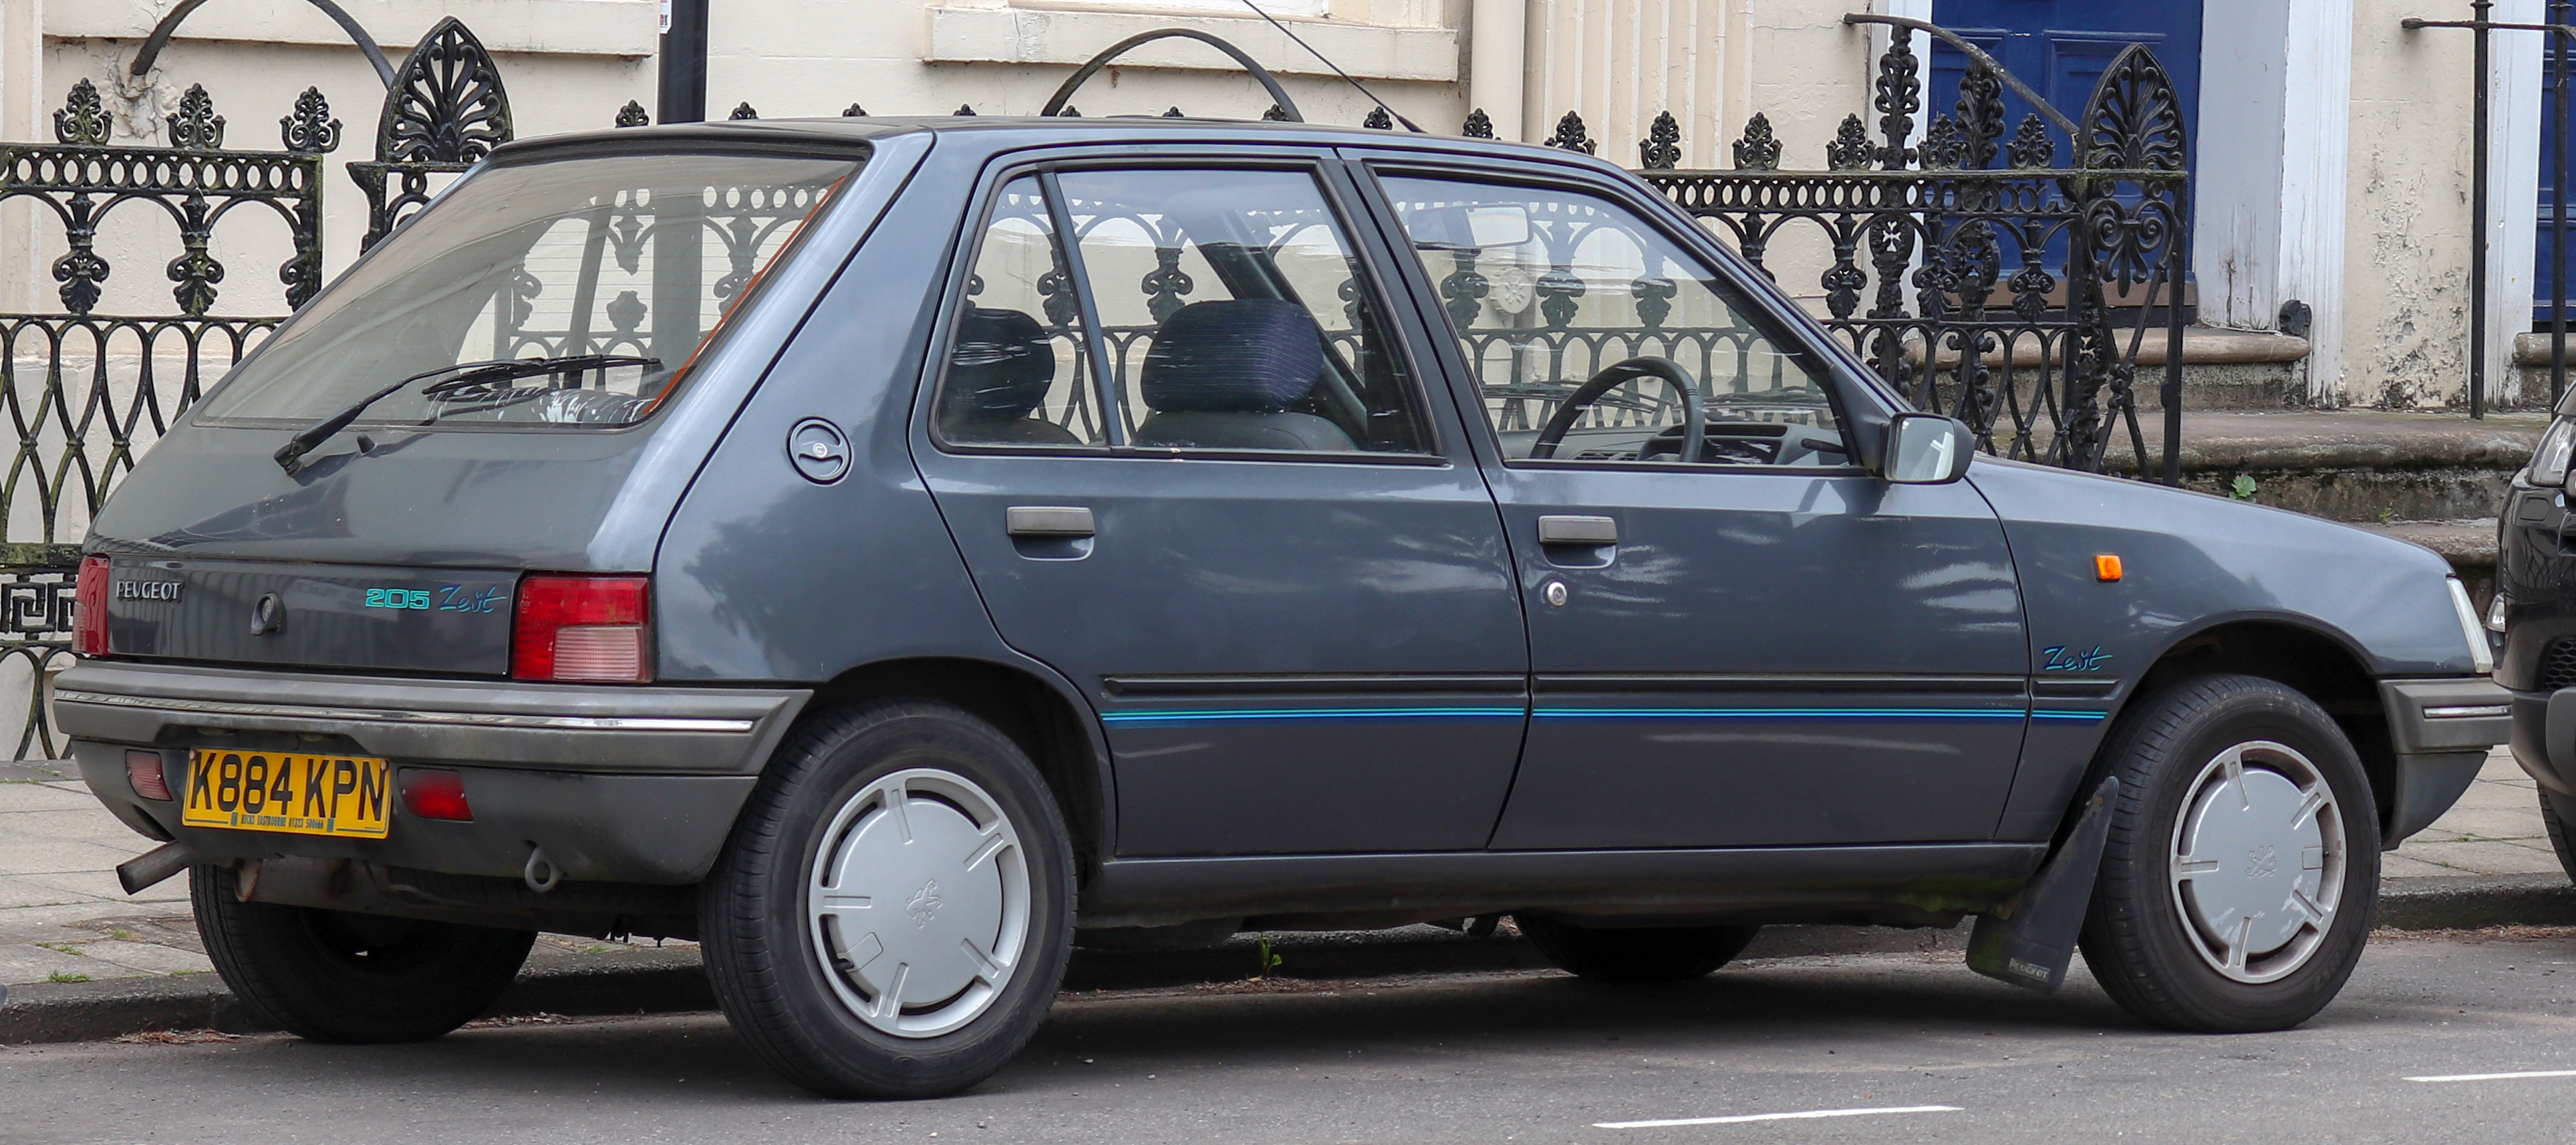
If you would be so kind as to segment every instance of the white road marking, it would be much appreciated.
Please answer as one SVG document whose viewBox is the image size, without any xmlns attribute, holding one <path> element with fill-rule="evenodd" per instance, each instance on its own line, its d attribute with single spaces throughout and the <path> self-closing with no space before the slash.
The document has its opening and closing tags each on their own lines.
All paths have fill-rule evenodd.
<svg viewBox="0 0 2576 1145">
<path fill-rule="evenodd" d="M 1963 1111 L 1961 1107 L 1941 1105 L 1840 1109 L 1696 1118 L 1595 1123 L 1593 1127 L 1607 1129 L 1636 1129 L 1828 1118 L 1873 1115 Z"/>
<path fill-rule="evenodd" d="M 2495 1073 L 2451 1075 L 2419 1076 L 2407 1077 L 2403 1080 L 2429 1083 L 2486 1081 L 2519 1079 L 2576 1077 L 2576 1070 L 2551 1070 Z"/>
</svg>

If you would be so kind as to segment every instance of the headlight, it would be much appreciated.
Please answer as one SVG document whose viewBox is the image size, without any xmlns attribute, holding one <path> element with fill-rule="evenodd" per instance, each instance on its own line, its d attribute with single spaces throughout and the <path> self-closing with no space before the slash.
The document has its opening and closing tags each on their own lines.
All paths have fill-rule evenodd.
<svg viewBox="0 0 2576 1145">
<path fill-rule="evenodd" d="M 2493 655 L 2475 609 L 2463 584 L 2457 577 L 2447 577 L 2446 581 L 2464 639 L 2470 650 L 2474 671 L 2480 674 L 2490 674 L 2494 668 Z"/>
<path fill-rule="evenodd" d="M 2508 602 L 2505 593 L 2500 589 L 2493 598 L 2486 617 L 2485 626 L 2489 631 L 2501 635 L 2506 631 L 2506 615 Z"/>
<path fill-rule="evenodd" d="M 2561 417 L 2554 419 L 2537 445 L 2527 471 L 2532 484 L 2542 487 L 2559 487 L 2565 484 L 2572 455 L 2576 455 L 2576 419 Z"/>
</svg>

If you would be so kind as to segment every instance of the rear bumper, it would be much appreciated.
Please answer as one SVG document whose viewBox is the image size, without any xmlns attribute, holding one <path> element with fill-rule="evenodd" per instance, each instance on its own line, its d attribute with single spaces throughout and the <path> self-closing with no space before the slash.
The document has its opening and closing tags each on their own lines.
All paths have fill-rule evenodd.
<svg viewBox="0 0 2576 1145">
<path fill-rule="evenodd" d="M 799 690 L 603 687 L 402 679 L 93 661 L 66 671 L 56 682 L 54 708 L 90 788 L 112 812 L 148 836 L 179 839 L 203 862 L 278 857 L 366 860 L 398 867 L 453 874 L 519 877 L 539 847 L 566 880 L 687 884 L 705 876 L 770 752 L 811 693 Z M 419 820 L 396 806 L 385 839 L 368 840 L 182 827 L 176 803 L 143 798 L 130 784 L 125 757 L 134 748 L 156 751 L 170 789 L 183 791 L 190 746 L 341 752 L 385 757 L 397 768 L 426 764 L 462 773 L 473 822 Z"/>
</svg>

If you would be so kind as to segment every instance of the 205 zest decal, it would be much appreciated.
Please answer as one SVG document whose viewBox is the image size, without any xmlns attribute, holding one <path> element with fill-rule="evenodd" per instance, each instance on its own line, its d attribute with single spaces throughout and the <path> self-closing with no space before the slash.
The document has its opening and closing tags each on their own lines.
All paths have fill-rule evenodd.
<svg viewBox="0 0 2576 1145">
<path fill-rule="evenodd" d="M 2060 672 L 2096 672 L 2101 670 L 2101 664 L 2114 657 L 2102 651 L 2098 643 L 2088 651 L 2071 651 L 2067 645 L 2052 646 L 2043 649 L 2043 671 Z"/>
<path fill-rule="evenodd" d="M 488 613 L 509 595 L 501 586 L 466 586 L 451 584 L 442 586 L 434 591 L 393 587 L 366 588 L 363 607 L 402 610 L 425 610 Z"/>
</svg>

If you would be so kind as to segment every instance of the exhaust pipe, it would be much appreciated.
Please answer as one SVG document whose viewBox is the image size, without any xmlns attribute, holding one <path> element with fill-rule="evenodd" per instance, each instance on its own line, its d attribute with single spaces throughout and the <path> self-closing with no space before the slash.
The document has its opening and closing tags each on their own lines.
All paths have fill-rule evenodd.
<svg viewBox="0 0 2576 1145">
<path fill-rule="evenodd" d="M 193 864 L 194 856 L 183 844 L 172 841 L 118 865 L 115 869 L 120 882 L 128 896 L 136 894 L 177 874 Z"/>
</svg>

